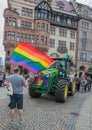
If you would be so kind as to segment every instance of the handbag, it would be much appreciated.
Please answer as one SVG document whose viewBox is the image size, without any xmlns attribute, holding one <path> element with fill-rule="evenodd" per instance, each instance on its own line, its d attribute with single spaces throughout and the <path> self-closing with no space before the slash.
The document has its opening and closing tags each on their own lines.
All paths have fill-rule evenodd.
<svg viewBox="0 0 92 130">
<path fill-rule="evenodd" d="M 8 89 L 7 94 L 8 95 L 13 95 L 13 91 L 12 84 L 9 82 L 8 81 L 7 91 Z"/>
<path fill-rule="evenodd" d="M 8 81 L 6 80 L 5 79 L 3 85 L 7 87 L 8 85 Z"/>
<path fill-rule="evenodd" d="M 4 83 L 4 85 L 7 89 L 7 95 L 13 95 L 13 91 L 12 84 L 7 80 L 5 80 Z"/>
</svg>

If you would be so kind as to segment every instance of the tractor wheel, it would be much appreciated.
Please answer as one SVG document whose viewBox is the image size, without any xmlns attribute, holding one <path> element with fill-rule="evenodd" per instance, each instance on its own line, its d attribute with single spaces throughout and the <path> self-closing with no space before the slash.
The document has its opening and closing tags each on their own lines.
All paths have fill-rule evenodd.
<svg viewBox="0 0 92 130">
<path fill-rule="evenodd" d="M 66 80 L 61 79 L 57 81 L 57 84 L 55 90 L 56 101 L 59 102 L 63 102 L 64 103 L 66 101 L 68 93 L 68 89 L 67 82 Z"/>
<path fill-rule="evenodd" d="M 75 94 L 76 88 L 76 82 L 77 81 L 73 80 L 72 85 L 72 89 L 70 93 L 70 96 L 73 96 Z"/>
<path fill-rule="evenodd" d="M 31 84 L 29 87 L 29 94 L 31 97 L 38 98 L 41 96 L 41 93 L 37 93 L 35 89 L 36 88 L 31 87 L 33 86 Z"/>
</svg>

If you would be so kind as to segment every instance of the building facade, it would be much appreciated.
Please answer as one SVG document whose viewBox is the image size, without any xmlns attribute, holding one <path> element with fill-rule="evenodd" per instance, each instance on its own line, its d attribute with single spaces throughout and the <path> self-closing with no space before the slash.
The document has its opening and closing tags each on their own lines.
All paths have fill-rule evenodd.
<svg viewBox="0 0 92 130">
<path fill-rule="evenodd" d="M 79 33 L 78 40 L 78 50 L 77 65 L 77 69 L 80 70 L 85 69 L 87 70 L 91 65 L 92 67 L 92 8 L 88 6 L 83 4 L 77 3 L 74 1 L 73 2 L 74 6 L 77 13 L 80 18 L 78 29 L 78 35 Z"/>
<path fill-rule="evenodd" d="M 59 0 L 20 0 L 22 1 L 16 0 L 8 0 L 8 8 L 4 10 L 5 25 L 4 26 L 4 38 L 3 42 L 6 54 L 5 61 L 5 69 L 6 71 L 11 72 L 13 68 L 13 66 L 9 64 L 9 61 L 12 53 L 17 44 L 21 41 L 24 41 L 34 45 L 35 47 L 48 54 L 49 56 L 54 57 L 62 57 L 66 49 L 67 50 L 68 50 L 69 55 L 73 56 L 74 63 L 77 64 L 77 60 L 78 40 L 78 25 L 79 17 L 78 17 L 72 2 L 71 1 Z"/>
</svg>

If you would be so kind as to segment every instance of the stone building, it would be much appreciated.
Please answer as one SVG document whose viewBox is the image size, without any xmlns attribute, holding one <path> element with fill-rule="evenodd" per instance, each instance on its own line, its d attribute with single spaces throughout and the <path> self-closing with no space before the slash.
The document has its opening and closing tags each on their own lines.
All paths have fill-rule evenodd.
<svg viewBox="0 0 92 130">
<path fill-rule="evenodd" d="M 79 34 L 78 39 L 78 51 L 77 55 L 78 53 L 77 62 L 77 69 L 80 70 L 85 69 L 87 70 L 91 65 L 92 67 L 92 7 L 82 4 L 76 2 L 76 0 L 73 0 L 72 2 L 78 15 L 80 18 L 79 24 L 78 27 L 78 36 Z"/>
<path fill-rule="evenodd" d="M 9 64 L 9 61 L 12 53 L 17 44 L 21 41 L 26 41 L 30 43 L 28 44 L 33 44 L 34 46 L 42 51 L 43 51 L 52 57 L 62 57 L 63 52 L 66 48 L 68 51 L 69 55 L 73 56 L 74 62 L 76 65 L 77 63 L 77 59 L 78 39 L 78 24 L 79 18 L 77 15 L 72 1 L 58 0 L 20 0 L 22 1 L 16 0 L 7 0 L 8 4 L 8 8 L 5 9 L 4 12 L 5 25 L 4 26 L 4 38 L 3 42 L 6 54 L 5 61 L 5 70 L 11 72 L 13 66 Z"/>
</svg>

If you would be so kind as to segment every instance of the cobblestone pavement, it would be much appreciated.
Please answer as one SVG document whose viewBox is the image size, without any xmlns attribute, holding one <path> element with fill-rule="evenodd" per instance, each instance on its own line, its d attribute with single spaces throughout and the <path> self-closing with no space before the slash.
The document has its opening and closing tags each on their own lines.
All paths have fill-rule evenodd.
<svg viewBox="0 0 92 130">
<path fill-rule="evenodd" d="M 16 113 L 15 117 L 15 121 L 14 125 L 10 126 L 8 122 L 9 122 L 9 110 L 8 106 L 9 98 L 0 99 L 0 130 L 62 130 L 63 127 L 64 129 L 65 130 L 75 130 L 75 126 L 77 119 L 79 115 L 80 109 L 81 109 L 84 102 L 87 98 L 88 97 L 89 97 L 91 93 L 92 95 L 91 91 L 90 93 L 86 92 L 88 93 L 77 93 L 72 97 L 68 97 L 68 99 L 66 103 L 59 103 L 55 102 L 55 97 L 52 95 L 42 95 L 42 97 L 38 99 L 30 98 L 30 96 L 26 93 L 25 92 L 24 99 L 24 114 L 25 124 L 21 125 L 19 125 L 18 120 L 19 122 L 17 110 Z"/>
</svg>

